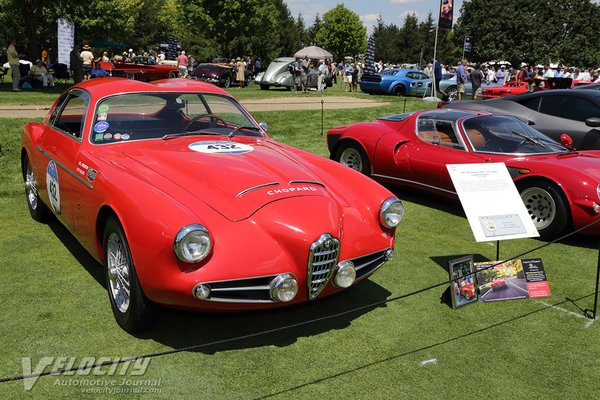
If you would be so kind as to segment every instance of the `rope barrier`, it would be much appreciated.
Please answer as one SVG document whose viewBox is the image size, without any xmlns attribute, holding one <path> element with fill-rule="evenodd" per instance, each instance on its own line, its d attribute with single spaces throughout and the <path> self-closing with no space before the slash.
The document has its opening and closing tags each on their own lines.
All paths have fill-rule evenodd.
<svg viewBox="0 0 600 400">
<path fill-rule="evenodd" d="M 226 339 L 174 349 L 126 358 L 122 358 L 117 360 L 112 360 L 76 368 L 66 368 L 26 375 L 17 375 L 9 377 L 0 378 L 0 383 L 60 374 L 87 370 L 110 365 L 120 364 L 146 358 L 153 358 L 194 350 L 231 343 L 275 333 L 316 323 L 322 321 L 333 319 L 368 309 L 374 308 L 437 288 L 441 286 L 448 285 L 462 278 L 450 279 L 407 293 L 372 303 L 349 310 L 280 327 L 265 330 L 232 338 Z M 479 271 L 491 269 L 507 261 L 511 261 L 559 242 L 584 230 L 596 224 L 600 223 L 599 219 L 575 231 L 569 233 L 549 242 L 517 255 L 511 258 L 486 267 Z M 471 275 L 476 272 L 472 272 L 465 275 Z"/>
</svg>

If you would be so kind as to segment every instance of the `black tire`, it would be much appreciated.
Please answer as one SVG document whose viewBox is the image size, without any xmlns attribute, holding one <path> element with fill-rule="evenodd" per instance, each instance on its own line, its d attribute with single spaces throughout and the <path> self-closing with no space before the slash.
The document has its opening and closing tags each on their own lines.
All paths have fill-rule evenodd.
<svg viewBox="0 0 600 400">
<path fill-rule="evenodd" d="M 168 78 L 171 79 L 176 78 L 178 77 L 178 73 L 176 72 L 171 72 L 168 74 Z"/>
<path fill-rule="evenodd" d="M 156 305 L 145 296 L 140 285 L 127 241 L 121 225 L 115 216 L 111 216 L 106 223 L 103 236 L 104 258 L 104 266 L 108 295 L 115 320 L 125 331 L 134 332 L 146 330 L 154 326 L 157 320 L 158 312 Z M 126 292 L 127 284 L 129 289 L 128 296 Z"/>
<path fill-rule="evenodd" d="M 260 89 L 263 90 L 269 90 L 269 85 L 260 84 Z"/>
<path fill-rule="evenodd" d="M 365 175 L 370 175 L 371 169 L 369 160 L 365 152 L 360 145 L 351 142 L 342 144 L 341 144 L 339 148 L 335 151 L 334 160 Z"/>
<path fill-rule="evenodd" d="M 551 240 L 560 236 L 565 230 L 569 223 L 569 211 L 566 200 L 561 190 L 553 183 L 539 180 L 515 183 L 527 210 L 534 223 L 542 239 L 547 240 Z"/>
<path fill-rule="evenodd" d="M 51 212 L 48 207 L 44 204 L 40 198 L 38 190 L 38 183 L 35 176 L 27 155 L 25 155 L 22 164 L 22 174 L 25 186 L 25 193 L 29 211 L 33 220 L 40 222 L 44 222 L 48 220 L 51 214 Z"/>
<path fill-rule="evenodd" d="M 398 85 L 394 87 L 392 91 L 392 95 L 397 96 L 404 96 L 406 91 L 405 90 L 404 86 L 400 85 Z"/>
<path fill-rule="evenodd" d="M 467 300 L 471 300 L 471 296 L 470 296 L 469 292 L 464 292 L 466 293 L 462 296 Z"/>
<path fill-rule="evenodd" d="M 128 73 L 124 76 L 128 79 L 135 80 L 136 78 L 135 74 L 131 73 Z"/>
<path fill-rule="evenodd" d="M 231 85 L 231 78 L 229 77 L 228 76 L 223 84 L 224 89 L 225 88 L 229 88 Z"/>
<path fill-rule="evenodd" d="M 450 86 L 446 91 L 446 97 L 447 101 L 452 101 L 456 100 L 458 95 L 458 91 L 456 86 Z"/>
</svg>

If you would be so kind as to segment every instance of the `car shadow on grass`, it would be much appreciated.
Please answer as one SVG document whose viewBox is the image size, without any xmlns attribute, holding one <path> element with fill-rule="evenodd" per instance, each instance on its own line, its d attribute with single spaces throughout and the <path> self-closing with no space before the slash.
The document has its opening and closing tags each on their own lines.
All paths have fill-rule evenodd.
<svg viewBox="0 0 600 400">
<path fill-rule="evenodd" d="M 304 304 L 270 310 L 212 314 L 162 308 L 159 322 L 152 330 L 134 335 L 142 339 L 151 339 L 175 349 L 182 349 L 210 354 L 222 351 L 268 346 L 284 347 L 293 344 L 300 338 L 321 334 L 332 330 L 343 329 L 351 325 L 353 320 L 379 307 L 385 307 L 385 301 L 392 293 L 370 280 L 365 280 L 344 291 L 329 297 Z"/>
<path fill-rule="evenodd" d="M 186 348 L 186 351 L 195 351 L 213 354 L 217 352 L 235 349 L 268 346 L 286 346 L 294 343 L 300 338 L 319 334 L 332 330 L 343 329 L 349 326 L 353 320 L 379 307 L 385 307 L 385 301 L 392 293 L 383 287 L 367 279 L 350 288 L 329 297 L 302 304 L 270 310 L 221 313 L 206 313 L 164 308 L 159 309 L 160 317 L 157 325 L 148 331 L 135 334 L 139 339 L 151 339 L 175 349 Z M 107 289 L 102 265 L 93 258 L 58 220 L 52 218 L 47 224 L 61 242 L 101 287 Z"/>
<path fill-rule="evenodd" d="M 102 265 L 96 260 L 92 256 L 59 221 L 52 216 L 47 225 L 68 250 L 86 270 L 102 287 L 107 288 Z"/>
</svg>

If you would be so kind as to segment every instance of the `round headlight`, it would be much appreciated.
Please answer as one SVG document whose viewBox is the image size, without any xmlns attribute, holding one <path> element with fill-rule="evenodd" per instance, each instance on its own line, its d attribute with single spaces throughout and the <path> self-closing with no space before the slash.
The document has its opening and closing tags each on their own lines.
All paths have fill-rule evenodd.
<svg viewBox="0 0 600 400">
<path fill-rule="evenodd" d="M 333 283 L 335 287 L 342 288 L 346 288 L 352 285 L 356 278 L 356 271 L 354 265 L 351 261 L 343 261 L 337 265 L 334 274 Z"/>
<path fill-rule="evenodd" d="M 393 197 L 386 200 L 381 206 L 379 215 L 380 219 L 380 223 L 384 226 L 388 228 L 395 228 L 401 221 L 403 217 L 404 211 L 404 207 L 401 201 L 397 198 Z"/>
<path fill-rule="evenodd" d="M 212 248 L 212 241 L 208 231 L 204 226 L 197 224 L 191 224 L 193 225 L 188 225 L 181 229 L 176 236 L 174 244 L 174 249 L 175 253 L 179 259 L 187 263 L 194 263 L 203 260 L 210 252 Z"/>
<path fill-rule="evenodd" d="M 600 183 L 597 187 L 597 195 L 600 199 Z"/>
<path fill-rule="evenodd" d="M 273 301 L 282 302 L 288 302 L 292 300 L 296 295 L 298 291 L 298 284 L 296 278 L 291 274 L 287 273 L 285 274 L 281 274 L 277 276 L 271 281 L 270 286 L 270 296 Z"/>
<path fill-rule="evenodd" d="M 204 284 L 197 284 L 193 289 L 193 295 L 198 299 L 203 300 L 209 297 L 211 290 L 209 286 Z"/>
</svg>

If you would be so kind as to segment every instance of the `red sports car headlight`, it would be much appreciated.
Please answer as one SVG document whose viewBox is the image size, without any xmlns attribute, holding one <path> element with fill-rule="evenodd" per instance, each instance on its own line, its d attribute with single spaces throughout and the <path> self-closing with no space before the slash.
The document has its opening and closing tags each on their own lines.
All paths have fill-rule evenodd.
<svg viewBox="0 0 600 400">
<path fill-rule="evenodd" d="M 179 259 L 187 263 L 195 263 L 200 261 L 207 257 L 212 248 L 212 240 L 208 231 L 204 226 L 197 224 L 192 224 L 184 227 L 177 233 L 174 243 L 174 251 Z"/>
<path fill-rule="evenodd" d="M 401 221 L 403 217 L 404 211 L 404 207 L 402 202 L 398 198 L 392 197 L 384 201 L 380 208 L 379 216 L 380 222 L 384 227 L 389 228 L 395 228 Z"/>
</svg>

